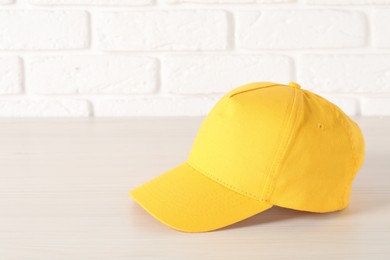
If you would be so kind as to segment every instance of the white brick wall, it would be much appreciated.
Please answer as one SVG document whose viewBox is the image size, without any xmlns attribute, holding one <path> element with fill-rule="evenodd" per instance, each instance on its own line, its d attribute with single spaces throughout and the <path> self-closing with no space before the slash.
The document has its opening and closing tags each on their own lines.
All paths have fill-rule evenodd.
<svg viewBox="0 0 390 260">
<path fill-rule="evenodd" d="M 306 0 L 306 3 L 312 4 L 335 5 L 348 5 L 346 4 L 355 5 L 353 4 L 358 5 L 363 4 L 361 5 L 368 4 L 390 4 L 390 0 Z"/>
<path fill-rule="evenodd" d="M 124 6 L 128 5 L 130 6 L 145 5 L 149 4 L 153 2 L 152 0 L 24 0 L 29 3 L 39 5 L 96 5 L 117 6 Z"/>
<path fill-rule="evenodd" d="M 86 117 L 90 115 L 90 110 L 89 105 L 87 101 L 74 98 L 75 99 L 63 98 L 65 99 L 24 98 L 0 99 L 0 117 L 19 117 L 23 116 L 40 117 L 51 117 L 55 116 L 64 117 Z"/>
<path fill-rule="evenodd" d="M 157 67 L 155 59 L 144 57 L 134 57 L 122 55 L 69 55 L 65 56 L 41 56 L 26 59 L 26 86 L 32 93 L 43 94 L 121 94 L 144 93 L 150 93 L 156 90 L 157 71 Z"/>
<path fill-rule="evenodd" d="M 366 20 L 364 15 L 360 13 L 351 11 L 318 10 L 280 11 L 253 11 L 241 12 L 238 17 L 238 47 L 245 49 L 310 49 L 358 47 L 364 46 L 367 40 L 366 33 Z"/>
<path fill-rule="evenodd" d="M 162 88 L 171 93 L 187 94 L 222 93 L 226 92 L 238 86 L 249 82 L 258 81 L 259 78 L 266 78 L 270 81 L 281 82 L 285 82 L 290 80 L 292 76 L 292 68 L 290 58 L 283 56 L 269 55 L 192 55 L 184 55 L 180 56 L 170 56 L 162 59 Z"/>
<path fill-rule="evenodd" d="M 14 0 L 0 0 L 0 4 L 9 4 L 14 2 Z"/>
<path fill-rule="evenodd" d="M 213 4 L 236 3 L 240 4 L 247 3 L 275 3 L 290 2 L 295 0 L 166 0 L 167 3 L 177 4 L 178 3 L 194 3 L 209 4 Z"/>
<path fill-rule="evenodd" d="M 372 23 L 373 45 L 376 47 L 390 48 L 390 25 L 389 27 L 390 21 L 390 9 L 386 9 L 384 10 L 376 10 L 372 12 L 372 16 L 373 18 Z"/>
<path fill-rule="evenodd" d="M 227 34 L 228 30 L 226 15 L 224 11 L 203 11 L 163 11 L 101 12 L 96 14 L 95 23 L 97 43 L 100 49 L 113 51 L 124 50 L 130 51 L 147 50 L 221 50 L 226 49 L 228 42 Z"/>
<path fill-rule="evenodd" d="M 87 48 L 88 44 L 89 35 L 87 24 L 88 20 L 86 11 L 32 10 L 15 10 L 10 9 L 6 10 L 0 10 L 0 50 L 17 50 L 21 51 L 30 50 L 54 50 L 77 49 Z"/>
<path fill-rule="evenodd" d="M 324 96 L 351 115 L 375 116 L 390 115 L 390 0 L 147 0 L 0 0 L 0 117 L 55 117 L 205 115 L 224 93 L 242 84 L 255 81 L 271 81 L 285 83 L 296 81 L 305 88 Z"/>
<path fill-rule="evenodd" d="M 0 56 L 0 94 L 13 94 L 20 93 L 22 90 L 21 82 L 22 74 L 22 68 L 21 61 L 18 57 L 10 56 Z"/>
<path fill-rule="evenodd" d="M 362 115 L 365 116 L 370 116 L 381 115 L 386 116 L 390 115 L 390 103 L 388 99 L 387 100 L 382 98 L 374 97 L 370 97 L 372 98 L 363 98 L 362 103 Z"/>
<path fill-rule="evenodd" d="M 302 55 L 299 66 L 300 68 L 298 78 L 304 88 L 315 91 L 341 93 L 390 93 L 390 55 L 381 54 L 369 55 L 359 55 L 355 54 L 343 55 L 345 54 L 331 55 Z"/>
<path fill-rule="evenodd" d="M 218 98 L 206 97 L 138 97 L 140 98 L 133 97 L 131 98 L 103 98 L 105 99 L 98 98 L 95 102 L 95 111 L 94 109 L 95 116 L 172 116 L 180 114 L 185 115 L 205 115 L 213 106 L 218 100 Z"/>
</svg>

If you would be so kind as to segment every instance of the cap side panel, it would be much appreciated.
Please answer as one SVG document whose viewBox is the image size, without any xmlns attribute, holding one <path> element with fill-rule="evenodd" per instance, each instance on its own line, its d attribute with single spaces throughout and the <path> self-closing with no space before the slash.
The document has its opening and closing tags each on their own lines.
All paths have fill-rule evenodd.
<svg viewBox="0 0 390 260">
<path fill-rule="evenodd" d="M 343 124 L 348 136 L 350 141 L 351 153 L 352 160 L 354 161 L 354 169 L 350 171 L 346 178 L 347 180 L 344 194 L 343 199 L 343 207 L 346 207 L 348 205 L 350 197 L 352 183 L 357 173 L 360 169 L 364 161 L 365 155 L 365 141 L 361 130 L 359 126 L 335 104 L 316 94 L 307 90 L 306 92 L 310 93 L 320 99 L 325 101 L 329 106 L 338 120 Z"/>
<path fill-rule="evenodd" d="M 351 153 L 353 160 L 353 164 L 354 164 L 353 168 L 346 177 L 347 178 L 343 199 L 343 209 L 348 205 L 350 197 L 352 183 L 357 173 L 361 167 L 363 163 L 365 155 L 365 142 L 361 131 L 358 125 L 349 117 L 336 105 L 330 102 L 329 103 L 335 115 L 344 126 L 345 130 L 346 131 L 350 141 Z"/>
<path fill-rule="evenodd" d="M 365 143 L 363 135 L 359 126 L 347 115 L 335 104 L 316 94 L 305 89 L 305 91 L 325 101 L 329 106 L 335 115 L 345 127 L 345 130 L 350 138 L 351 148 L 352 153 L 351 154 L 355 162 L 355 174 L 361 167 L 364 160 Z"/>
<path fill-rule="evenodd" d="M 271 203 L 278 206 L 301 210 L 316 212 L 327 212 L 339 210 L 345 207 L 345 197 L 347 192 L 346 187 L 351 184 L 350 176 L 354 169 L 355 163 L 351 154 L 351 148 L 350 139 L 340 119 L 336 117 L 327 100 L 318 97 L 310 92 L 303 90 L 301 91 L 300 104 L 301 108 L 297 110 L 298 118 L 295 124 L 295 128 L 289 149 L 280 166 L 275 182 L 275 186 L 271 198 Z"/>
</svg>

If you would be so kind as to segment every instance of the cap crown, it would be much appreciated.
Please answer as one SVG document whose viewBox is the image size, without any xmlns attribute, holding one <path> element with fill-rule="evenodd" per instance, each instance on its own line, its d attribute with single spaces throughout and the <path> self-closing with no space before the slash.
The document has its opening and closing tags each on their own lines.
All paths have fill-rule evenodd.
<svg viewBox="0 0 390 260">
<path fill-rule="evenodd" d="M 354 122 L 335 105 L 310 91 L 303 90 L 293 84 L 289 86 L 269 82 L 246 84 L 225 94 L 208 114 L 199 129 L 187 161 L 193 167 L 205 175 L 224 186 L 243 195 L 284 207 L 315 212 L 324 212 L 342 209 L 348 204 L 352 181 L 364 161 L 364 140 L 358 125 Z"/>
</svg>

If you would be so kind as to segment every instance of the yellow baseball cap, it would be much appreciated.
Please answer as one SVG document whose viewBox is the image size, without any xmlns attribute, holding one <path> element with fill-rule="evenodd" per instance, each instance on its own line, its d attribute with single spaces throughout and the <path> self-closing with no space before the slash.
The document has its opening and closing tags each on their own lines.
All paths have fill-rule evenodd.
<svg viewBox="0 0 390 260">
<path fill-rule="evenodd" d="M 275 205 L 291 209 L 314 212 L 330 212 L 344 209 L 349 203 L 352 181 L 363 163 L 365 145 L 363 137 L 358 125 L 335 105 L 318 95 L 303 89 L 296 82 L 286 85 L 268 82 L 258 82 L 241 86 L 225 94 L 210 111 L 200 127 L 187 160 L 181 164 L 131 191 L 131 196 L 147 211 L 161 222 L 177 230 L 188 232 L 204 232 L 224 227 L 266 210 Z"/>
</svg>

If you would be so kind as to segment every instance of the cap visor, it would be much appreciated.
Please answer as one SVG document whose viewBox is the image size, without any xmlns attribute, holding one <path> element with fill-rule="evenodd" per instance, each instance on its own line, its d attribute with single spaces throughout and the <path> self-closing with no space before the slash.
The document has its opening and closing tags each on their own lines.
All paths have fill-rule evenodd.
<svg viewBox="0 0 390 260">
<path fill-rule="evenodd" d="M 188 232 L 205 232 L 221 228 L 245 219 L 272 207 L 272 205 L 243 195 L 232 190 L 216 182 L 194 169 L 189 164 L 185 162 L 150 181 L 132 190 L 130 194 L 142 207 L 157 219 L 168 226 L 181 231 Z"/>
</svg>

